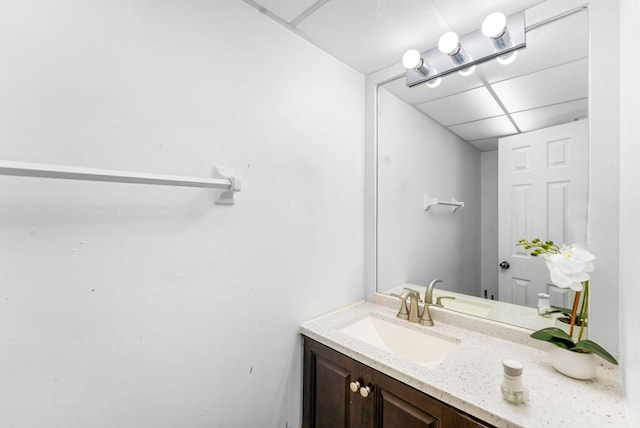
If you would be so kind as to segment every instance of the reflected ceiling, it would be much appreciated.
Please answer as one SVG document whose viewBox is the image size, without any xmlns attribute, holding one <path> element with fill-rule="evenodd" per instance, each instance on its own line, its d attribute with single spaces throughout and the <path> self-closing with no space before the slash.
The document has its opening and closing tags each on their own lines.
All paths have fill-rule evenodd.
<svg viewBox="0 0 640 428">
<path fill-rule="evenodd" d="M 413 47 L 421 51 L 434 48 L 441 33 L 452 30 L 464 35 L 479 28 L 485 16 L 494 11 L 500 11 L 508 15 L 530 8 L 526 13 L 527 45 L 513 64 L 501 65 L 494 61 L 480 65 L 473 75 L 464 77 L 456 73 L 444 77 L 441 85 L 434 89 L 421 85 L 407 89 L 403 78 L 384 85 L 387 90 L 482 150 L 495 150 L 499 137 L 564 123 L 588 115 L 588 13 L 583 11 L 540 26 L 534 26 L 553 14 L 554 5 L 560 0 L 545 1 L 535 0 L 510 1 L 506 0 L 369 0 L 243 0 L 356 70 L 368 74 L 400 64 L 404 51 Z M 578 7 L 585 1 L 569 1 Z"/>
</svg>

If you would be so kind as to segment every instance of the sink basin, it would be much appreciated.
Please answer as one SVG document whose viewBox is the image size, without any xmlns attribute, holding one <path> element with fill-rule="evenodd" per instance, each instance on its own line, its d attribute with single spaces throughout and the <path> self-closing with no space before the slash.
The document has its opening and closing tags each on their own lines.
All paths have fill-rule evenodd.
<svg viewBox="0 0 640 428">
<path fill-rule="evenodd" d="M 487 315 L 492 308 L 491 304 L 469 300 L 457 298 L 455 299 L 442 299 L 441 302 L 444 308 L 460 312 L 467 314 L 472 315 L 483 317 Z"/>
<path fill-rule="evenodd" d="M 457 347 L 459 340 L 435 334 L 427 331 L 428 327 L 416 326 L 416 329 L 369 315 L 351 323 L 340 329 L 341 332 L 386 351 L 419 364 L 436 364 L 443 360 L 447 355 Z"/>
</svg>

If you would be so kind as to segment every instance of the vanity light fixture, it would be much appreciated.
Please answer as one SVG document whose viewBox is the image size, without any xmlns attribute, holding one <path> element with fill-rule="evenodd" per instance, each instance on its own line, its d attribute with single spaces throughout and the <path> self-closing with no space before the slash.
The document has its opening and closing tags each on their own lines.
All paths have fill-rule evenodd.
<svg viewBox="0 0 640 428">
<path fill-rule="evenodd" d="M 420 52 L 414 49 L 407 51 L 403 58 L 403 64 L 406 70 L 406 85 L 410 87 L 426 82 L 430 88 L 437 86 L 443 76 L 457 71 L 464 76 L 468 76 L 474 72 L 478 64 L 494 59 L 504 65 L 514 61 L 517 56 L 518 50 L 526 47 L 524 11 L 508 17 L 499 12 L 494 12 L 485 18 L 480 29 L 461 36 L 452 31 L 444 33 L 439 39 L 437 47 L 426 51 Z"/>
</svg>

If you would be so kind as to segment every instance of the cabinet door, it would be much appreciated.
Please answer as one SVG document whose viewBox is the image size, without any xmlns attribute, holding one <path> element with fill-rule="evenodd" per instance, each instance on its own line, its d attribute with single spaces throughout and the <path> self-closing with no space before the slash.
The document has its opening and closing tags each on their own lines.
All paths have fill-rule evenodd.
<svg viewBox="0 0 640 428">
<path fill-rule="evenodd" d="M 380 397 L 379 401 L 380 405 L 378 414 L 379 420 L 379 426 L 386 428 L 396 427 L 413 428 L 439 428 L 438 419 L 423 410 L 416 407 L 386 390 L 379 390 Z"/>
<path fill-rule="evenodd" d="M 458 413 L 457 416 L 455 428 L 491 428 L 491 425 L 484 424 L 475 420 L 470 416 L 463 413 Z"/>
<path fill-rule="evenodd" d="M 397 427 L 410 428 L 438 428 L 455 427 L 455 420 L 456 412 L 450 407 L 411 387 L 380 372 L 373 371 L 371 375 L 371 381 L 376 387 L 376 409 L 375 414 L 376 428 L 393 428 Z"/>
<path fill-rule="evenodd" d="M 362 400 L 358 399 L 360 395 L 350 390 L 350 382 L 358 380 L 353 374 L 355 361 L 323 345 L 305 338 L 304 361 L 303 416 L 303 428 L 361 428 Z"/>
</svg>

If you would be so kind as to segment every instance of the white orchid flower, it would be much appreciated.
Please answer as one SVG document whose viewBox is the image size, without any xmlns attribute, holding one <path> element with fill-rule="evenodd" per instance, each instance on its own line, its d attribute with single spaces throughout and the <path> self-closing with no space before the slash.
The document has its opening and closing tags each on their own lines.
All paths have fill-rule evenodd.
<svg viewBox="0 0 640 428">
<path fill-rule="evenodd" d="M 583 287 L 582 282 L 590 280 L 590 275 L 593 271 L 595 267 L 593 262 L 596 258 L 588 251 L 574 245 L 561 247 L 559 254 L 551 254 L 546 256 L 546 263 L 549 270 L 552 283 L 561 288 L 569 288 L 575 291 L 582 291 Z"/>
</svg>

